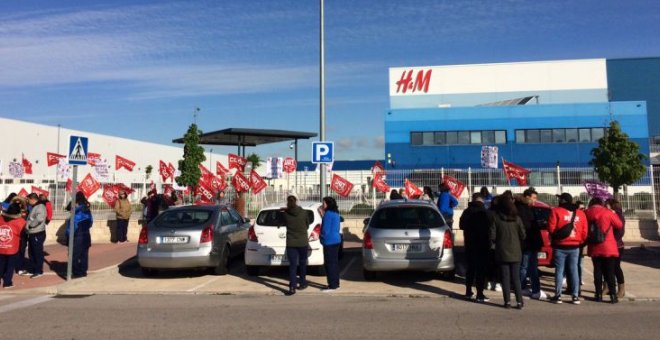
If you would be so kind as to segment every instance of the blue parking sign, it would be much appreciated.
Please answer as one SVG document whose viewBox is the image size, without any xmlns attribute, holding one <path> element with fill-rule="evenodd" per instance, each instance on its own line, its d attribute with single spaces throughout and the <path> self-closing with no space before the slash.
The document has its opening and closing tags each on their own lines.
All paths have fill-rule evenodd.
<svg viewBox="0 0 660 340">
<path fill-rule="evenodd" d="M 334 142 L 323 141 L 319 142 L 312 142 L 312 163 L 318 164 L 323 163 L 329 164 L 334 162 Z"/>
<path fill-rule="evenodd" d="M 70 138 L 68 156 L 68 163 L 71 165 L 86 165 L 88 156 L 88 137 L 76 136 L 71 135 Z"/>
</svg>

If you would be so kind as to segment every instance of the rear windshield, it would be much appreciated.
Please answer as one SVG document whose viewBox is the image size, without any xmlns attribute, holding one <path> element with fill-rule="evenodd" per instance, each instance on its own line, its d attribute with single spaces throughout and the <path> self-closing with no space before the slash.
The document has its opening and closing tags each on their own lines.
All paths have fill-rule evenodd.
<svg viewBox="0 0 660 340">
<path fill-rule="evenodd" d="M 158 227 L 177 228 L 188 227 L 209 222 L 214 212 L 210 210 L 190 209 L 178 209 L 176 210 L 169 210 L 164 212 L 155 219 L 154 225 Z"/>
<path fill-rule="evenodd" d="M 281 226 L 285 226 L 283 216 L 283 212 L 280 210 L 264 210 L 260 212 L 257 218 L 257 224 L 261 226 L 275 226 L 273 227 Z M 307 212 L 310 223 L 314 222 L 314 215 L 313 211 L 309 210 L 304 210 Z"/>
<path fill-rule="evenodd" d="M 370 226 L 375 228 L 384 229 L 412 229 L 437 228 L 444 225 L 443 221 L 439 213 L 433 209 L 425 207 L 391 207 L 378 210 L 371 219 Z"/>
<path fill-rule="evenodd" d="M 537 207 L 533 207 L 532 209 L 535 219 L 537 223 L 541 229 L 547 229 L 549 216 L 551 211 L 551 210 L 547 208 Z"/>
</svg>

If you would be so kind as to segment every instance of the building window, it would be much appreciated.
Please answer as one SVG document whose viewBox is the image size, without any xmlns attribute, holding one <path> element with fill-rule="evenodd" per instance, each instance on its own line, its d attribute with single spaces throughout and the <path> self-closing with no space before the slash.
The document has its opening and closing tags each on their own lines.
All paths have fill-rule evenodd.
<svg viewBox="0 0 660 340">
<path fill-rule="evenodd" d="M 484 145 L 488 145 L 495 144 L 495 131 L 482 131 L 481 136 L 482 142 Z"/>
<path fill-rule="evenodd" d="M 506 131 L 500 130 L 496 131 L 495 132 L 495 143 L 498 144 L 506 144 L 507 140 L 506 135 Z"/>
<path fill-rule="evenodd" d="M 566 129 L 566 141 L 570 143 L 574 143 L 578 141 L 578 129 Z"/>
<path fill-rule="evenodd" d="M 604 137 L 604 129 L 602 128 L 592 128 L 591 131 L 592 142 L 598 142 L 599 139 L 603 137 Z"/>
<path fill-rule="evenodd" d="M 582 143 L 590 143 L 591 141 L 591 136 L 590 129 L 579 129 L 579 142 Z"/>
<path fill-rule="evenodd" d="M 432 132 L 425 132 L 423 133 L 422 144 L 425 145 L 433 145 L 434 143 L 434 133 Z"/>
<path fill-rule="evenodd" d="M 545 130 L 541 130 L 540 135 L 540 142 L 543 143 L 551 143 L 552 141 L 552 130 L 548 129 L 543 129 Z"/>
<path fill-rule="evenodd" d="M 526 143 L 525 136 L 525 130 L 517 130 L 515 131 L 516 139 L 516 143 L 523 144 L 521 143 Z"/>
<path fill-rule="evenodd" d="M 13 184 L 14 180 L 13 182 L 13 179 L 5 179 L 4 182 L 6 184 Z"/>
<path fill-rule="evenodd" d="M 471 132 L 470 133 L 470 144 L 481 144 L 482 142 L 482 136 L 481 131 L 473 131 Z"/>
<path fill-rule="evenodd" d="M 563 143 L 566 141 L 565 134 L 565 130 L 563 129 L 554 129 L 552 130 L 553 138 L 553 142 L 556 143 Z"/>
<path fill-rule="evenodd" d="M 526 130 L 525 138 L 525 142 L 528 143 L 539 143 L 540 141 L 540 131 L 535 129 L 531 130 Z"/>
<path fill-rule="evenodd" d="M 456 144 L 470 144 L 470 135 L 469 131 L 459 131 L 458 134 L 458 143 Z"/>
<path fill-rule="evenodd" d="M 412 132 L 411 135 L 411 145 L 422 145 L 422 133 L 418 132 Z"/>
<path fill-rule="evenodd" d="M 417 146 L 438 145 L 481 145 L 506 144 L 506 130 L 485 130 L 483 131 L 445 131 L 411 132 L 411 145 Z"/>
<path fill-rule="evenodd" d="M 458 133 L 454 131 L 450 132 L 447 132 L 446 135 L 446 144 L 451 145 L 459 144 L 458 143 Z"/>
<path fill-rule="evenodd" d="M 446 137 L 445 132 L 435 132 L 434 137 L 434 141 L 436 145 L 442 145 L 446 144 Z"/>
<path fill-rule="evenodd" d="M 555 129 L 538 129 L 516 130 L 516 143 L 520 144 L 525 143 L 595 143 L 607 133 L 607 128 L 557 128 Z"/>
</svg>

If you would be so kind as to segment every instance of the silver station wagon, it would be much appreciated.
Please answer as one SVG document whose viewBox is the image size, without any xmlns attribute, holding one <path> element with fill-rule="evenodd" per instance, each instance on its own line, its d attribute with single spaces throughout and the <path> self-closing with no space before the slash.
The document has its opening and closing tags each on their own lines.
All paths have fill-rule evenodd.
<svg viewBox="0 0 660 340">
<path fill-rule="evenodd" d="M 137 248 L 137 256 L 138 262 L 145 275 L 151 275 L 160 269 L 205 268 L 212 268 L 216 275 L 224 275 L 228 273 L 228 264 L 230 259 L 244 252 L 249 226 L 249 220 L 242 217 L 231 206 L 221 205 L 210 205 L 206 206 L 186 206 L 173 208 L 166 210 L 141 230 Z"/>
<path fill-rule="evenodd" d="M 374 280 L 376 272 L 405 270 L 438 272 L 444 277 L 450 279 L 454 277 L 453 234 L 435 205 L 427 201 L 403 199 L 385 202 L 380 205 L 373 214 L 371 218 L 365 219 L 362 254 L 363 260 L 363 271 L 365 279 Z"/>
</svg>

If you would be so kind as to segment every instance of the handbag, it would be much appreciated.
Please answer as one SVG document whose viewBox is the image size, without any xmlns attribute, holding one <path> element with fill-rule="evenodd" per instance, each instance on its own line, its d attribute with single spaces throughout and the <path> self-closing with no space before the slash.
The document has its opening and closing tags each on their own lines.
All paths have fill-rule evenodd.
<svg viewBox="0 0 660 340">
<path fill-rule="evenodd" d="M 576 215 L 576 211 L 573 211 L 572 217 L 570 222 L 567 224 L 554 231 L 552 235 L 552 239 L 555 241 L 560 241 L 570 236 L 574 228 L 574 222 Z"/>
<path fill-rule="evenodd" d="M 588 230 L 587 243 L 590 244 L 599 244 L 604 242 L 607 235 L 612 227 L 612 225 L 603 233 L 596 221 L 593 221 L 589 223 Z"/>
</svg>

